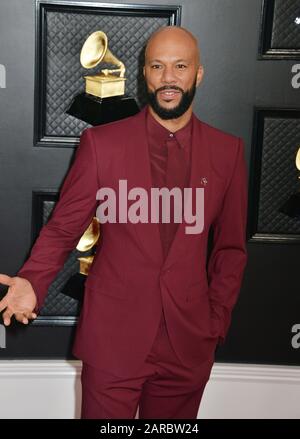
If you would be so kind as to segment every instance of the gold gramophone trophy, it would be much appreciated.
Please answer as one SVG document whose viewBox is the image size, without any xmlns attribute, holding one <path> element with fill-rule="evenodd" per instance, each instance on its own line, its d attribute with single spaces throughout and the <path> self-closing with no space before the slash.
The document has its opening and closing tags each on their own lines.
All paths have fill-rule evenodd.
<svg viewBox="0 0 300 439">
<path fill-rule="evenodd" d="M 79 272 L 70 277 L 70 278 L 64 286 L 62 290 L 62 293 L 77 300 L 81 301 L 83 297 L 84 287 L 85 281 L 90 269 L 94 256 L 99 239 L 100 235 L 100 223 L 97 217 L 94 217 L 88 228 L 86 230 L 79 241 L 76 247 L 77 250 L 85 253 L 91 250 L 93 254 L 84 256 L 78 258 L 79 262 Z"/>
<path fill-rule="evenodd" d="M 102 69 L 99 74 L 91 76 L 85 76 L 86 86 L 86 93 L 102 98 L 124 95 L 125 93 L 125 67 L 123 63 L 114 56 L 108 48 L 108 40 L 106 34 L 101 31 L 96 31 L 88 37 L 83 46 L 81 51 L 80 60 L 82 66 L 88 69 L 94 68 L 103 61 L 117 66 L 117 69 Z"/>
<path fill-rule="evenodd" d="M 125 95 L 125 65 L 108 49 L 108 39 L 106 34 L 101 31 L 96 31 L 91 34 L 83 44 L 80 56 L 80 62 L 83 67 L 87 69 L 91 69 L 97 67 L 101 62 L 111 64 L 116 68 L 110 69 L 101 69 L 98 74 L 85 76 L 85 92 L 78 95 L 74 98 L 66 113 L 71 115 L 92 125 L 97 125 L 121 119 L 137 113 L 139 108 L 134 98 Z"/>
<path fill-rule="evenodd" d="M 283 213 L 292 218 L 299 218 L 300 220 L 300 187 L 299 189 L 296 193 L 292 194 L 288 200 L 279 210 L 282 214 Z M 296 155 L 296 167 L 300 172 L 300 147 Z M 300 175 L 298 177 L 300 180 Z"/>
</svg>

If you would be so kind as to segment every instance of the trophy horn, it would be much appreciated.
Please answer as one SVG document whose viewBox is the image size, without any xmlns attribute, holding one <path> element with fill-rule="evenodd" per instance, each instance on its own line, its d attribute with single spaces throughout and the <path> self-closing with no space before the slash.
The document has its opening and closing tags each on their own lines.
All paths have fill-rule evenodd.
<svg viewBox="0 0 300 439">
<path fill-rule="evenodd" d="M 300 149 L 299 147 L 296 157 L 296 166 L 299 171 L 300 171 Z M 300 180 L 300 175 L 299 178 Z"/>
<path fill-rule="evenodd" d="M 115 65 L 119 68 L 115 69 L 105 69 L 100 72 L 107 76 L 112 73 L 120 73 L 120 78 L 124 78 L 125 72 L 125 65 L 115 56 L 112 53 L 108 48 L 108 39 L 105 33 L 101 31 L 96 31 L 89 36 L 86 40 L 82 47 L 80 58 L 81 65 L 86 68 L 90 69 L 96 67 L 101 61 Z"/>
<path fill-rule="evenodd" d="M 78 243 L 76 247 L 76 249 L 82 252 L 85 252 L 89 250 L 98 242 L 100 235 L 100 225 L 99 221 L 97 217 L 93 217 L 92 221 L 89 226 L 84 233 Z"/>
</svg>

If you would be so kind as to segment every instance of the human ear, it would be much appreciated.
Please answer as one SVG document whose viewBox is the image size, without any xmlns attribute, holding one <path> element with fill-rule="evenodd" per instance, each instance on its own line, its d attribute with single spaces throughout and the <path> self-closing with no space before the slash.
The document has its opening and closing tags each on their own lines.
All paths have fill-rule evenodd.
<svg viewBox="0 0 300 439">
<path fill-rule="evenodd" d="M 203 78 L 204 73 L 204 69 L 202 65 L 199 65 L 197 72 L 196 86 L 198 87 L 201 82 Z"/>
</svg>

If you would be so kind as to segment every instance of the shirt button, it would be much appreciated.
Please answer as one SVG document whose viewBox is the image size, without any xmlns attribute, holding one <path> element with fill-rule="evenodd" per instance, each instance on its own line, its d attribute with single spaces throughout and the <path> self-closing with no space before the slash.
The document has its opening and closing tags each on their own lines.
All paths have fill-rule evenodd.
<svg viewBox="0 0 300 439">
<path fill-rule="evenodd" d="M 173 138 L 171 137 L 174 137 L 174 135 L 175 134 L 171 133 L 170 132 L 169 137 Z"/>
</svg>

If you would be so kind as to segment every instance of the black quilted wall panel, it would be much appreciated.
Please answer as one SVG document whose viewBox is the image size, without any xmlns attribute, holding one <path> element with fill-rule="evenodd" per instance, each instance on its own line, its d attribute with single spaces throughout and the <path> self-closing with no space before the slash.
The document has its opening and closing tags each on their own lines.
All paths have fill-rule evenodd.
<svg viewBox="0 0 300 439">
<path fill-rule="evenodd" d="M 283 59 L 287 58 L 300 59 L 300 0 L 264 0 L 262 22 L 260 49 L 260 58 L 275 58 Z"/>
<path fill-rule="evenodd" d="M 78 316 L 80 309 L 80 305 L 78 301 L 61 293 L 62 289 L 70 277 L 79 271 L 79 262 L 77 258 L 91 254 L 91 252 L 79 252 L 78 250 L 74 249 L 67 259 L 64 265 L 50 286 L 48 292 L 44 305 L 41 310 L 39 316 Z M 37 236 L 42 226 L 47 223 L 58 199 L 58 195 L 54 195 L 53 193 L 41 192 L 33 193 L 33 240 Z"/>
<path fill-rule="evenodd" d="M 300 0 L 275 0 L 274 10 L 273 27 L 271 45 L 274 48 L 300 49 Z"/>
<path fill-rule="evenodd" d="M 300 111 L 292 110 L 256 110 L 256 121 L 251 172 L 251 178 L 252 182 L 251 189 L 252 202 L 251 211 L 254 221 L 251 233 L 253 239 L 262 239 L 291 241 L 300 240 L 300 219 L 290 217 L 279 211 L 280 207 L 287 201 L 292 194 L 300 190 L 299 172 L 295 164 L 296 153 L 300 147 Z"/>
<path fill-rule="evenodd" d="M 84 76 L 97 73 L 101 69 L 107 67 L 104 63 L 92 69 L 84 69 L 80 63 L 80 54 L 83 43 L 90 34 L 98 29 L 104 31 L 108 37 L 108 47 L 115 56 L 125 63 L 126 71 L 126 94 L 135 98 L 139 106 L 146 104 L 142 76 L 142 60 L 143 48 L 147 40 L 153 32 L 161 26 L 178 23 L 180 11 L 180 7 L 172 7 L 131 5 L 125 8 L 115 5 L 93 7 L 85 5 L 58 4 L 52 3 L 38 3 L 37 18 L 37 42 L 36 103 L 35 120 L 36 118 L 35 141 L 39 146 L 58 143 L 58 146 L 74 146 L 82 131 L 88 124 L 64 113 L 75 95 L 84 91 Z"/>
</svg>

